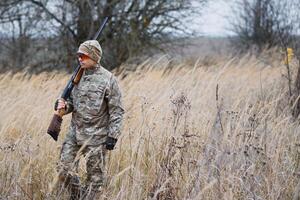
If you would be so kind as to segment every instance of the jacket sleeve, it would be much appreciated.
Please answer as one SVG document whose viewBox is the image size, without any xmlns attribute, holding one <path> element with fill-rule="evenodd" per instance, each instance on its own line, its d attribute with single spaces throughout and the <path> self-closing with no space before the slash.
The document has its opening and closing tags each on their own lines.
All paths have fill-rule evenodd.
<svg viewBox="0 0 300 200">
<path fill-rule="evenodd" d="M 108 127 L 109 129 L 108 136 L 113 138 L 118 139 L 121 133 L 120 129 L 121 129 L 124 111 L 124 109 L 122 103 L 122 94 L 116 79 L 114 76 L 112 76 L 107 94 L 107 98 L 109 117 L 109 123 Z"/>
</svg>

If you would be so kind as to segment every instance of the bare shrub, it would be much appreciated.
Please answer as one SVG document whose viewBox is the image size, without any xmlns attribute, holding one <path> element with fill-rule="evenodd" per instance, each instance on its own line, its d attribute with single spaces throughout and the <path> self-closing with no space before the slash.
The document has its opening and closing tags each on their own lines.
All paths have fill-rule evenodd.
<svg viewBox="0 0 300 200">
<path fill-rule="evenodd" d="M 294 34 L 295 36 L 298 26 L 297 22 L 299 18 L 295 2 L 285 0 L 281 1 L 277 0 L 241 0 L 237 1 L 234 18 L 231 20 L 233 27 L 233 31 L 237 36 L 236 40 L 234 40 L 234 44 L 240 49 L 249 49 L 254 48 L 260 51 L 267 47 L 281 46 L 284 47 L 291 44 L 295 39 Z"/>
</svg>

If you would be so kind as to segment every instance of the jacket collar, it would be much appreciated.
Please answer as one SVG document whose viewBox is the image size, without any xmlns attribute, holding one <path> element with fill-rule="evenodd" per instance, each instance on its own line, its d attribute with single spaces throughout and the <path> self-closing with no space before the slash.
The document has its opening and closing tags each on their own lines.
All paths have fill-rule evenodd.
<svg viewBox="0 0 300 200">
<path fill-rule="evenodd" d="M 84 71 L 84 75 L 92 75 L 100 71 L 101 69 L 101 65 L 97 64 L 94 68 L 86 69 Z"/>
</svg>

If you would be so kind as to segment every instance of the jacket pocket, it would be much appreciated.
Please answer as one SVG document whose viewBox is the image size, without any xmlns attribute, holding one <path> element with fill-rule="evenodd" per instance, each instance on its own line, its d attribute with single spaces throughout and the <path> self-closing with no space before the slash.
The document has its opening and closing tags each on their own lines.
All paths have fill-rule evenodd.
<svg viewBox="0 0 300 200">
<path fill-rule="evenodd" d="M 100 109 L 103 102 L 105 90 L 105 88 L 101 86 L 96 87 L 98 88 L 89 88 L 86 94 L 86 108 L 87 114 L 95 115 L 99 114 Z"/>
</svg>

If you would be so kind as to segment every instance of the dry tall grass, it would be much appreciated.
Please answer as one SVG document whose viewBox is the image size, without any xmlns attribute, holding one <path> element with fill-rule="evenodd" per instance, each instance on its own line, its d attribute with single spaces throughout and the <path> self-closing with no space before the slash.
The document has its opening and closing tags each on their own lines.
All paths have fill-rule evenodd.
<svg viewBox="0 0 300 200">
<path fill-rule="evenodd" d="M 151 199 L 292 199 L 299 179 L 300 146 L 299 137 L 299 123 L 291 119 L 287 98 L 287 85 L 284 76 L 284 66 L 280 65 L 276 57 L 274 66 L 269 66 L 253 57 L 247 56 L 239 59 L 235 58 L 220 62 L 215 66 L 203 67 L 200 62 L 190 66 L 183 64 L 170 67 L 168 62 L 143 63 L 135 73 L 130 74 L 120 81 L 123 91 L 126 112 L 122 136 L 116 148 L 109 156 L 109 184 L 102 194 L 108 199 L 132 200 Z M 64 196 L 56 197 L 50 194 L 56 175 L 55 169 L 61 145 L 68 128 L 70 116 L 65 117 L 59 141 L 55 143 L 45 132 L 51 119 L 53 103 L 69 78 L 68 74 L 44 73 L 39 75 L 13 74 L 0 74 L 0 199 L 64 199 Z M 81 164 L 81 173 L 85 170 Z"/>
</svg>

